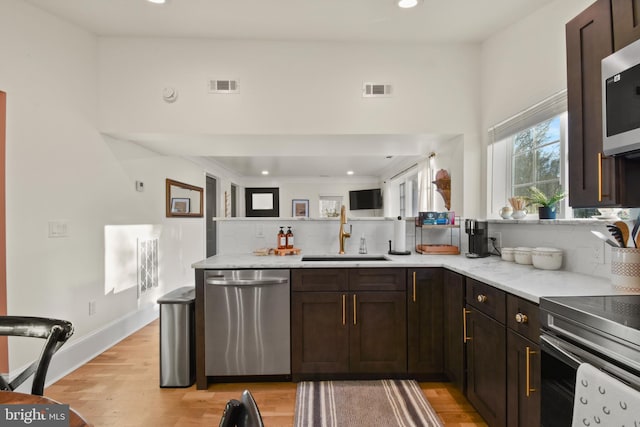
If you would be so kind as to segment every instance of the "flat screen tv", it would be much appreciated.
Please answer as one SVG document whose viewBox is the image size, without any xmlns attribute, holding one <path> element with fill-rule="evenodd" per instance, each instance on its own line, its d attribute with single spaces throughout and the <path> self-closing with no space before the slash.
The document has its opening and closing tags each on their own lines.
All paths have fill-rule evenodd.
<svg viewBox="0 0 640 427">
<path fill-rule="evenodd" d="M 349 191 L 350 210 L 376 209 L 380 209 L 383 207 L 383 203 L 381 189 L 371 189 L 367 190 Z"/>
</svg>

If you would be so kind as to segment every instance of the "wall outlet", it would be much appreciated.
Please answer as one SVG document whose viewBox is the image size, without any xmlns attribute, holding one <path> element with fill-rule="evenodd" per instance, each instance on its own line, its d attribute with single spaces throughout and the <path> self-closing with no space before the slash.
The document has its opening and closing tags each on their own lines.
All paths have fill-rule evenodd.
<svg viewBox="0 0 640 427">
<path fill-rule="evenodd" d="M 489 231 L 488 235 L 489 239 L 495 238 L 495 247 L 499 249 L 502 248 L 502 233 L 500 232 L 493 231 Z M 494 249 L 492 248 L 491 247 L 491 243 L 490 245 L 490 249 Z"/>
<path fill-rule="evenodd" d="M 257 224 L 256 227 L 256 231 L 255 236 L 259 238 L 263 238 L 264 236 L 263 226 L 261 224 Z"/>
<path fill-rule="evenodd" d="M 595 264 L 605 264 L 605 244 L 603 241 L 602 243 L 594 247 L 593 256 L 593 260 Z"/>
<path fill-rule="evenodd" d="M 89 316 L 96 314 L 96 301 L 89 301 Z"/>
</svg>

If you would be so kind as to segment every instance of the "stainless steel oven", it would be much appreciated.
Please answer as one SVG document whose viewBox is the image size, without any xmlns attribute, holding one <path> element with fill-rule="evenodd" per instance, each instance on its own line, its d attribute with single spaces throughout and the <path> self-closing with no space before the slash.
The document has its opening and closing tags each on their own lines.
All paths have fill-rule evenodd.
<svg viewBox="0 0 640 427">
<path fill-rule="evenodd" d="M 588 363 L 640 391 L 640 295 L 623 296 L 556 297 L 542 298 L 540 303 L 541 315 L 541 377 L 541 425 L 545 427 L 569 427 L 572 422 L 577 367 L 582 363 Z"/>
</svg>

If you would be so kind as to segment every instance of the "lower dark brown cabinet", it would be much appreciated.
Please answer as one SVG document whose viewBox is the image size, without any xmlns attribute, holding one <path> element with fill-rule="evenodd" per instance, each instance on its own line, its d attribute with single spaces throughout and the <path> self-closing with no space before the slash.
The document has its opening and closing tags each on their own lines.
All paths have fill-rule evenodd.
<svg viewBox="0 0 640 427">
<path fill-rule="evenodd" d="M 292 291 L 292 376 L 294 380 L 321 378 L 336 375 L 344 377 L 351 375 L 407 375 L 407 326 L 405 269 L 380 269 L 381 274 L 371 274 L 373 269 L 336 269 L 344 274 L 329 274 L 325 271 L 309 269 L 296 271 L 293 275 Z M 322 287 L 332 289 L 327 292 L 321 291 Z M 350 280 L 342 280 L 346 273 Z"/>
<path fill-rule="evenodd" d="M 509 329 L 507 335 L 507 398 L 508 414 L 507 425 L 522 427 L 540 427 L 540 349 L 538 345 Z"/>
<path fill-rule="evenodd" d="M 465 330 L 467 365 L 467 387 L 466 394 L 468 399 L 490 427 L 506 427 L 506 329 L 504 325 L 482 313 L 477 309 L 471 306 L 467 306 Z"/>
<path fill-rule="evenodd" d="M 346 292 L 292 292 L 292 373 L 345 373 L 349 371 L 349 340 L 348 327 L 346 323 Z"/>
<path fill-rule="evenodd" d="M 421 380 L 436 379 L 443 379 L 444 363 L 443 341 L 444 337 L 443 320 L 444 316 L 443 287 L 443 270 L 439 268 L 419 268 L 417 269 L 408 269 L 407 273 L 408 355 L 408 371 L 412 376 Z"/>
<path fill-rule="evenodd" d="M 466 385 L 465 366 L 466 361 L 463 334 L 463 316 L 465 292 L 465 277 L 457 273 L 445 269 L 444 274 L 443 296 L 444 304 L 444 373 L 453 384 L 463 393 Z"/>
</svg>

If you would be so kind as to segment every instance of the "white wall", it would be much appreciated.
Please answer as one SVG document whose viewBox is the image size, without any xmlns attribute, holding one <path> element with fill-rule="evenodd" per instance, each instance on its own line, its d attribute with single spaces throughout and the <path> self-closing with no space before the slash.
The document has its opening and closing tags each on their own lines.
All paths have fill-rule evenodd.
<svg viewBox="0 0 640 427">
<path fill-rule="evenodd" d="M 460 209 L 471 215 L 478 211 L 481 180 L 479 126 L 479 47 L 475 45 L 426 45 L 366 43 L 223 41 L 195 39 L 100 38 L 99 45 L 100 130 L 112 133 L 259 134 L 431 134 L 463 135 L 465 156 L 464 181 L 464 205 Z M 207 93 L 207 81 L 211 78 L 239 79 L 241 93 L 233 95 L 213 95 Z M 393 83 L 393 97 L 370 100 L 361 96 L 361 88 L 364 81 Z M 179 91 L 179 98 L 174 104 L 166 104 L 160 96 L 164 86 L 173 86 Z"/>
<path fill-rule="evenodd" d="M 487 129 L 566 88 L 566 63 L 565 24 L 595 1 L 591 0 L 556 0 L 551 3 L 486 40 L 482 45 L 481 54 L 482 75 L 481 84 L 481 121 L 482 139 L 488 144 Z M 480 152 L 483 159 L 483 170 L 486 171 L 486 148 Z M 482 186 L 483 193 L 482 200 L 486 203 L 486 190 L 488 184 Z M 485 172 L 483 179 L 487 176 Z"/>
<path fill-rule="evenodd" d="M 116 224 L 152 224 L 161 226 L 160 249 L 161 263 L 159 293 L 193 282 L 193 273 L 189 264 L 204 257 L 203 219 L 164 219 L 164 179 L 168 177 L 197 185 L 204 185 L 204 171 L 187 162 L 160 156 L 127 143 L 107 140 L 98 131 L 98 41 L 96 37 L 40 11 L 19 0 L 3 0 L 0 4 L 0 51 L 3 55 L 0 70 L 0 90 L 7 92 L 7 251 L 8 313 L 14 315 L 32 315 L 63 318 L 73 322 L 76 331 L 70 345 L 94 334 L 102 328 L 146 308 L 143 303 L 155 303 L 155 294 L 140 302 L 134 288 L 123 293 L 104 295 L 104 226 Z M 13 371 L 36 356 L 22 342 L 10 341 L 10 367 Z M 48 221 L 67 221 L 69 233 L 67 238 L 48 238 Z M 135 192 L 134 180 L 145 181 L 145 193 Z M 96 301 L 96 315 L 89 316 L 88 301 Z"/>
</svg>

